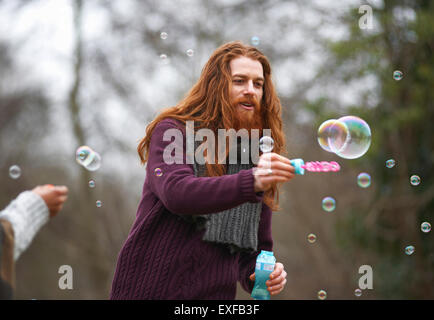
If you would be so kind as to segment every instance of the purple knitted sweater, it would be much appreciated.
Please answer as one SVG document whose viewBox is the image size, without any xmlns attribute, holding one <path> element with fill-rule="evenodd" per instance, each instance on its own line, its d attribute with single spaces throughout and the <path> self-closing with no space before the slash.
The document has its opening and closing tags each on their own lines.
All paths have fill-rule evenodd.
<svg viewBox="0 0 434 320">
<path fill-rule="evenodd" d="M 166 164 L 163 160 L 164 148 L 172 142 L 162 140 L 165 130 L 175 128 L 182 130 L 185 137 L 185 130 L 180 122 L 172 119 L 164 119 L 156 126 L 151 139 L 149 156 L 146 168 L 146 177 L 135 221 L 119 254 L 110 295 L 112 299 L 235 299 L 237 280 L 248 293 L 252 291 L 254 283 L 248 278 L 254 271 L 256 258 L 260 250 L 272 251 L 271 220 L 272 211 L 263 202 L 258 233 L 258 251 L 253 253 L 241 252 L 231 254 L 229 248 L 223 245 L 201 240 L 205 230 L 198 230 L 195 225 L 181 218 L 180 215 L 191 215 L 210 214 L 235 207 L 245 202 L 262 202 L 262 197 L 255 193 L 252 170 L 242 170 L 236 174 L 217 177 L 196 177 L 191 164 Z M 184 140 L 184 161 L 185 159 L 185 139 Z"/>
</svg>

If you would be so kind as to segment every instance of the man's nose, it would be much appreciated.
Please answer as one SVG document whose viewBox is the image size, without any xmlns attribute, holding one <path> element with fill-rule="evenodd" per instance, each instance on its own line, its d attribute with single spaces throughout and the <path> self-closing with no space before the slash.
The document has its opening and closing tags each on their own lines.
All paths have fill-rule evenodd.
<svg viewBox="0 0 434 320">
<path fill-rule="evenodd" d="M 244 90 L 244 94 L 252 95 L 256 94 L 255 93 L 253 82 L 254 81 L 250 80 L 246 82 L 246 86 Z"/>
</svg>

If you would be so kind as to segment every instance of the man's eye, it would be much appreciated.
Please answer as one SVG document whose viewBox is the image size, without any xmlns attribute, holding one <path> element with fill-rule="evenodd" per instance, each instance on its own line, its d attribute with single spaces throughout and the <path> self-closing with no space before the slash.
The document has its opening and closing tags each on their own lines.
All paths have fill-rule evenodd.
<svg viewBox="0 0 434 320">
<path fill-rule="evenodd" d="M 244 81 L 241 79 L 237 79 L 233 81 L 236 83 L 241 83 Z"/>
<path fill-rule="evenodd" d="M 259 87 L 262 87 L 264 85 L 260 82 L 256 82 L 255 85 Z"/>
</svg>

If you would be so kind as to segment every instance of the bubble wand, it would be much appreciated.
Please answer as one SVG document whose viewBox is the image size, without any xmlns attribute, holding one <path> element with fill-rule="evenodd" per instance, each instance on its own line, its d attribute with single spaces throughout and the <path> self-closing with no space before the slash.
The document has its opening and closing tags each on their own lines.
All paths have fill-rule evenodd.
<svg viewBox="0 0 434 320">
<path fill-rule="evenodd" d="M 290 160 L 291 165 L 295 168 L 295 174 L 304 175 L 305 171 L 314 172 L 336 172 L 340 170 L 340 166 L 337 162 L 333 161 L 330 162 L 324 161 L 304 162 L 304 160 L 300 158 L 295 159 Z M 269 136 L 263 136 L 259 142 L 259 147 L 263 153 L 268 153 L 272 151 L 274 146 L 274 140 Z M 268 168 L 268 174 L 272 174 L 272 170 Z"/>
</svg>

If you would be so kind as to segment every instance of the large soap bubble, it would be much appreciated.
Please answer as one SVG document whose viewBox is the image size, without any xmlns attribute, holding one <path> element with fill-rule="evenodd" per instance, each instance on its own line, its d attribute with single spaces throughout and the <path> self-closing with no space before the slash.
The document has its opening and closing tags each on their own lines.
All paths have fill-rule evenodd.
<svg viewBox="0 0 434 320">
<path fill-rule="evenodd" d="M 371 139 L 371 131 L 369 125 L 361 118 L 354 116 L 345 116 L 337 120 L 333 119 L 325 121 L 318 129 L 318 141 L 321 147 L 328 152 L 332 152 L 341 157 L 347 159 L 353 159 L 358 158 L 365 154 L 370 147 Z"/>
</svg>

